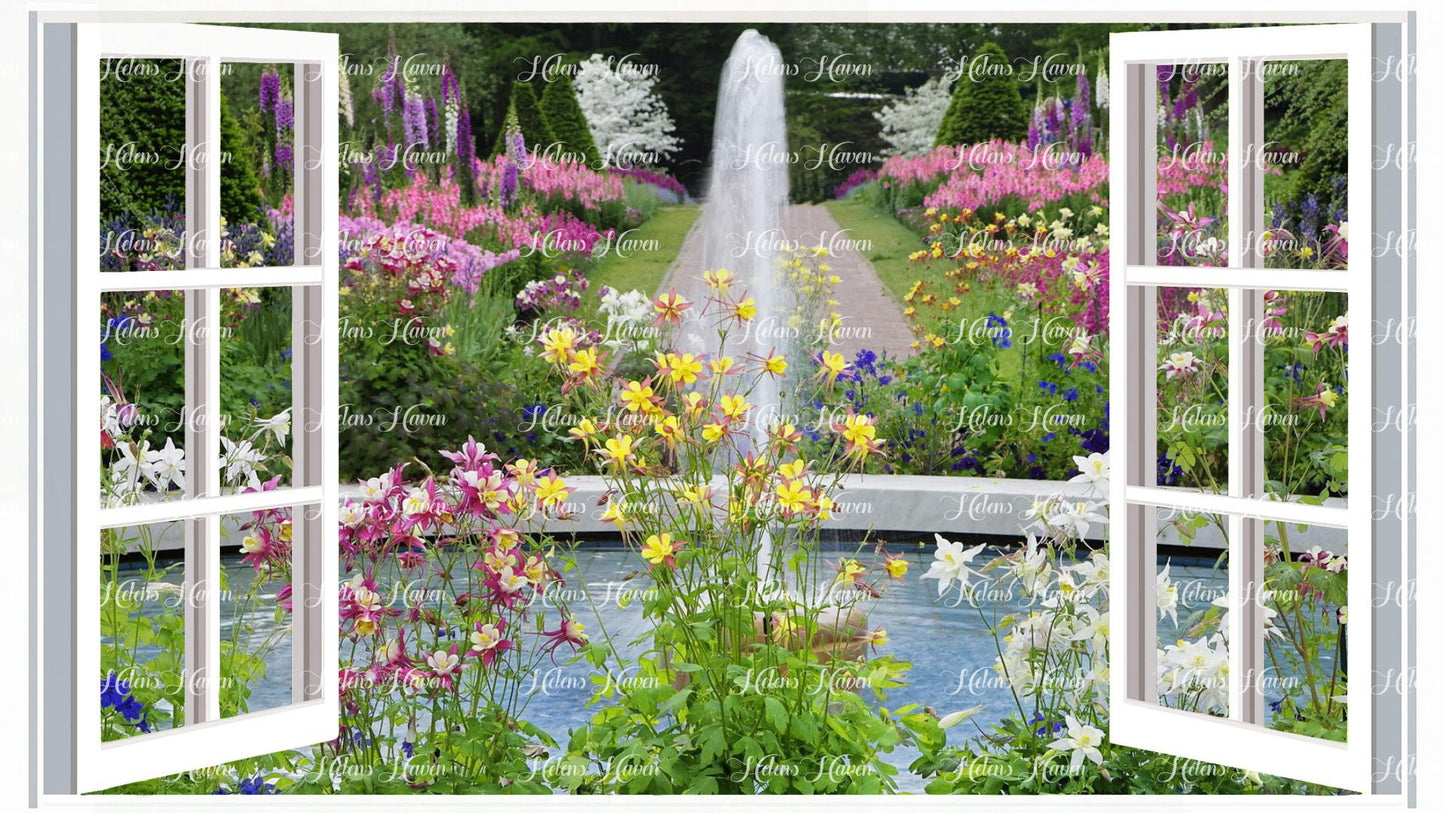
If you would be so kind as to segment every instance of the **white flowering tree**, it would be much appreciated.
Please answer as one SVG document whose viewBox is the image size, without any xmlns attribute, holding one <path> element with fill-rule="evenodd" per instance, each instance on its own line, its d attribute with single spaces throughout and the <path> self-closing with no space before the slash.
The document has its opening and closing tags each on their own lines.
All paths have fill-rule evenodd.
<svg viewBox="0 0 1445 813">
<path fill-rule="evenodd" d="M 949 103 L 951 83 L 944 77 L 933 77 L 917 88 L 908 88 L 905 95 L 872 115 L 882 124 L 881 137 L 891 145 L 887 152 L 892 155 L 915 156 L 933 149 L 935 137 Z"/>
<path fill-rule="evenodd" d="M 647 67 L 624 61 L 615 61 L 598 54 L 579 64 L 574 82 L 579 101 L 604 164 L 610 167 L 625 166 L 655 166 L 679 149 L 681 140 L 673 135 L 674 125 L 666 105 L 653 91 L 657 77 Z"/>
</svg>

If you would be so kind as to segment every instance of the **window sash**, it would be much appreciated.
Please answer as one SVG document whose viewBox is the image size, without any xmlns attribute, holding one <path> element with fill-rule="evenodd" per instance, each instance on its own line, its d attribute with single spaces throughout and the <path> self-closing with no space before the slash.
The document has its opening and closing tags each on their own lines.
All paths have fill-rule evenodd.
<svg viewBox="0 0 1445 813">
<path fill-rule="evenodd" d="M 1247 256 L 1245 239 L 1262 211 L 1262 171 L 1243 162 L 1244 144 L 1262 140 L 1262 81 L 1251 67 L 1262 60 L 1348 58 L 1349 220 L 1356 234 L 1374 234 L 1370 149 L 1373 142 L 1372 25 L 1357 24 L 1115 34 L 1111 38 L 1111 75 L 1123 88 L 1111 113 L 1111 189 L 1125 204 L 1113 210 L 1111 267 L 1122 270 L 1111 279 L 1111 412 L 1119 429 L 1111 436 L 1115 472 L 1110 491 L 1115 560 L 1111 601 L 1116 620 L 1111 647 L 1111 737 L 1115 742 L 1366 792 L 1376 788 L 1371 743 L 1375 739 L 1371 687 L 1372 618 L 1356 615 L 1371 610 L 1374 480 L 1370 407 L 1375 404 L 1371 346 L 1356 345 L 1347 362 L 1353 403 L 1349 418 L 1351 500 L 1342 508 L 1263 500 L 1262 435 L 1244 417 L 1263 401 L 1262 349 L 1245 335 L 1244 327 L 1261 314 L 1263 290 L 1345 291 L 1353 314 L 1374 314 L 1374 261 L 1370 251 L 1354 251 L 1347 272 L 1257 269 L 1257 257 Z M 1262 521 L 1268 518 L 1347 528 L 1350 563 L 1347 591 L 1352 610 L 1348 692 L 1349 742 L 1330 743 L 1269 730 L 1263 724 L 1261 686 L 1248 678 L 1262 665 L 1263 612 L 1258 602 L 1239 599 L 1257 594 L 1262 575 Z M 1230 719 L 1214 718 L 1160 707 L 1156 702 L 1156 634 L 1153 593 L 1157 565 L 1156 510 L 1158 506 L 1220 513 L 1228 517 L 1230 576 Z M 1157 64 L 1220 62 L 1229 65 L 1229 268 L 1161 268 L 1153 266 L 1155 243 Z M 1156 293 L 1159 286 L 1228 288 L 1229 301 L 1229 492 L 1223 495 L 1156 487 Z"/>
<path fill-rule="evenodd" d="M 335 35 L 194 25 L 75 24 L 73 30 L 75 197 L 71 225 L 74 235 L 74 348 L 96 347 L 100 341 L 97 311 L 103 291 L 185 290 L 187 319 L 209 323 L 219 316 L 222 287 L 291 287 L 293 291 L 293 485 L 258 494 L 220 493 L 220 338 L 210 331 L 186 344 L 188 498 L 102 509 L 99 505 L 101 455 L 94 431 L 100 364 L 98 353 L 75 352 L 73 458 L 75 532 L 72 664 L 71 791 L 82 792 L 333 739 L 339 720 L 336 662 L 337 352 L 334 329 L 337 313 L 337 39 Z M 187 70 L 186 141 L 204 144 L 205 161 L 186 172 L 187 269 L 174 271 L 107 273 L 97 267 L 99 207 L 99 63 L 108 56 L 185 59 L 189 68 L 205 61 L 204 75 Z M 103 527 L 184 520 L 186 594 L 200 597 L 185 606 L 186 718 L 178 729 L 100 743 L 99 533 Z M 220 63 L 245 61 L 295 65 L 295 198 L 296 266 L 276 268 L 220 268 Z M 292 704 L 285 707 L 219 719 L 220 601 L 216 590 L 220 577 L 220 519 L 223 514 L 283 506 L 293 508 Z"/>
</svg>

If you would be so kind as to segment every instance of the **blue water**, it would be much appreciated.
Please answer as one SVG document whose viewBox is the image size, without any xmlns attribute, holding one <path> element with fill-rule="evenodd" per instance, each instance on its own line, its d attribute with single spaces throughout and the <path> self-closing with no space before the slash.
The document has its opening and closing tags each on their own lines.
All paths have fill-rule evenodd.
<svg viewBox="0 0 1445 813">
<path fill-rule="evenodd" d="M 881 651 L 912 664 L 907 685 L 889 691 L 883 706 L 893 709 L 916 703 L 941 715 L 981 705 L 982 711 L 948 731 L 951 742 L 960 743 L 1007 716 L 1019 713 L 1012 693 L 991 669 L 997 655 L 995 639 L 988 627 L 1002 616 L 1025 608 L 986 593 L 974 602 L 959 602 L 957 587 L 940 599 L 936 581 L 920 579 L 932 558 L 931 546 L 892 546 L 911 562 L 904 581 L 890 583 L 882 597 L 859 606 L 869 607 L 868 627 L 885 629 L 891 641 Z M 564 574 L 567 584 L 561 595 L 594 640 L 606 634 L 621 653 L 635 654 L 645 650 L 648 625 L 641 615 L 641 601 L 626 602 L 625 593 L 647 588 L 650 580 L 637 574 L 637 555 L 617 547 L 586 547 L 575 552 L 576 570 Z M 546 661 L 523 691 L 528 698 L 522 716 L 542 728 L 565 747 L 570 731 L 586 725 L 594 710 L 586 705 L 594 689 L 591 666 L 559 659 L 554 663 Z M 283 706 L 291 701 L 291 641 L 284 634 L 278 646 L 268 655 L 266 680 L 253 685 L 250 711 Z M 1170 572 L 1184 595 L 1216 595 L 1228 584 L 1225 571 L 1212 569 L 1210 561 L 1173 559 Z M 902 746 L 887 757 L 898 770 L 901 790 L 920 791 L 923 783 L 907 767 L 918 753 Z M 1205 599 L 1180 608 L 1178 626 L 1163 620 L 1159 629 L 1161 641 L 1168 641 L 1187 624 L 1189 615 L 1209 602 Z M 270 612 L 259 611 L 248 614 L 252 642 L 261 642 L 275 625 Z M 242 594 L 253 575 L 251 569 L 235 560 L 225 564 L 232 591 Z M 222 611 L 223 635 L 230 635 L 235 619 L 228 606 Z M 1183 584 L 1198 581 L 1199 589 L 1185 591 Z M 825 553 L 832 561 L 845 551 Z M 615 675 L 624 682 L 628 674 Z"/>
</svg>

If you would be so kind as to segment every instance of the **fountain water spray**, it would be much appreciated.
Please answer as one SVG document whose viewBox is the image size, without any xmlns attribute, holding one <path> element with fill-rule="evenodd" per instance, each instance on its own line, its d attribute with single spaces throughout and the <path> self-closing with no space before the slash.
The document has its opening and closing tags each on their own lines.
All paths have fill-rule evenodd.
<svg viewBox="0 0 1445 813">
<path fill-rule="evenodd" d="M 720 347 L 710 324 L 696 316 L 702 308 L 693 308 L 678 335 L 680 347 L 690 353 L 719 352 L 731 355 L 781 353 L 793 360 L 796 340 L 790 339 L 788 321 L 794 312 L 794 296 L 779 276 L 778 251 L 782 238 L 782 218 L 789 191 L 782 62 L 778 46 L 751 28 L 738 37 L 723 68 L 720 80 L 711 163 L 702 212 L 703 270 L 726 268 L 736 276 L 735 288 L 756 299 L 757 315 L 741 336 L 729 335 L 726 347 Z M 749 396 L 755 406 L 749 422 L 752 445 L 761 449 L 768 426 L 782 417 L 783 382 L 765 375 Z M 701 302 L 709 293 L 695 277 L 679 292 L 692 302 Z M 766 562 L 772 545 L 764 533 L 761 561 Z"/>
</svg>

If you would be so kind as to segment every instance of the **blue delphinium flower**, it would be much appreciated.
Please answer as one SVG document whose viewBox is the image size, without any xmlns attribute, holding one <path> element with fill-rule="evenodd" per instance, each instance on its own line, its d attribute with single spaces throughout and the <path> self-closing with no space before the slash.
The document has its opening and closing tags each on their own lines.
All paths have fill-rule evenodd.
<svg viewBox="0 0 1445 813">
<path fill-rule="evenodd" d="M 267 782 L 262 776 L 258 775 L 250 778 L 242 779 L 235 790 L 224 787 L 218 789 L 211 795 L 272 795 L 280 793 L 274 782 Z"/>
<path fill-rule="evenodd" d="M 1170 458 L 1162 452 L 1157 458 L 1157 485 L 1172 486 L 1176 484 L 1183 473 L 1182 469 Z"/>
<path fill-rule="evenodd" d="M 1063 395 L 1063 400 L 1070 402 L 1076 401 L 1078 399 L 1079 395 L 1077 388 L 1069 388 Z"/>
<path fill-rule="evenodd" d="M 106 343 L 102 342 L 100 346 L 101 362 L 107 361 L 113 358 L 113 354 L 109 350 Z"/>
<path fill-rule="evenodd" d="M 1054 395 L 1057 394 L 1057 385 L 1046 380 L 1040 380 L 1038 383 L 1039 388 L 1050 395 Z"/>
<path fill-rule="evenodd" d="M 1003 317 L 991 312 L 986 319 L 986 326 L 992 342 L 997 348 L 1011 348 L 1011 331 L 1007 322 Z"/>
<path fill-rule="evenodd" d="M 121 715 L 126 723 L 135 727 L 143 733 L 151 733 L 144 705 L 132 696 L 129 682 L 120 679 L 115 673 L 111 672 L 101 681 L 101 700 L 103 708 L 111 708 Z"/>
</svg>

